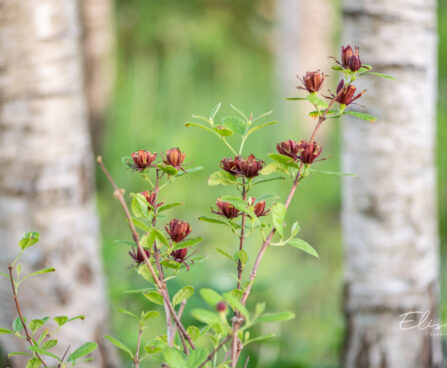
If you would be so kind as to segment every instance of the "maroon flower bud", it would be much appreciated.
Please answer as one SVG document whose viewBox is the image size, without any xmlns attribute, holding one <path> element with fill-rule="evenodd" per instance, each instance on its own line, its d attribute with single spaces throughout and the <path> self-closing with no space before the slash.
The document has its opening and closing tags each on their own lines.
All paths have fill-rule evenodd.
<svg viewBox="0 0 447 368">
<path fill-rule="evenodd" d="M 366 90 L 363 91 L 359 93 L 355 96 L 356 87 L 352 84 L 348 85 L 344 85 L 344 83 L 343 78 L 339 83 L 337 87 L 337 96 L 336 101 L 341 104 L 348 105 L 349 105 L 362 96 L 366 91 Z"/>
<path fill-rule="evenodd" d="M 345 46 L 341 46 L 341 65 L 345 68 L 349 68 L 349 65 L 351 57 L 354 55 L 352 48 L 349 44 L 348 46 L 344 47 Z"/>
<path fill-rule="evenodd" d="M 144 262 L 144 257 L 142 253 L 138 247 L 136 252 L 134 247 L 133 249 L 132 247 L 132 252 L 129 252 L 129 255 L 133 258 L 136 263 L 140 264 Z M 146 249 L 143 249 L 145 253 L 147 258 L 151 257 L 150 256 L 150 251 Z"/>
<path fill-rule="evenodd" d="M 214 213 L 225 217 L 229 219 L 238 217 L 240 214 L 239 210 L 234 207 L 231 203 L 222 201 L 219 198 L 216 203 L 217 207 L 218 207 L 218 211 L 211 211 Z"/>
<path fill-rule="evenodd" d="M 312 164 L 316 158 L 321 154 L 322 148 L 320 145 L 315 142 L 310 143 L 304 140 L 301 140 L 299 144 L 299 159 L 305 164 Z"/>
<path fill-rule="evenodd" d="M 192 229 L 191 228 L 189 224 L 189 223 L 182 221 L 178 219 L 174 219 L 170 221 L 169 226 L 167 224 L 165 227 L 166 231 L 170 236 L 172 240 L 172 241 L 177 243 L 183 241 L 187 235 L 189 235 Z"/>
<path fill-rule="evenodd" d="M 236 157 L 235 159 L 231 158 L 224 158 L 220 163 L 220 167 L 224 170 L 233 175 L 237 175 L 237 165 L 236 163 L 238 159 Z"/>
<path fill-rule="evenodd" d="M 140 193 L 145 197 L 147 202 L 152 206 L 152 208 L 155 206 L 155 194 L 154 192 L 144 191 Z M 161 206 L 165 202 L 161 202 L 157 204 L 157 207 Z M 149 211 L 151 208 L 151 207 L 149 207 Z"/>
<path fill-rule="evenodd" d="M 216 307 L 216 311 L 220 313 L 221 313 L 225 312 L 227 308 L 226 304 L 222 301 L 218 303 L 217 303 Z"/>
<path fill-rule="evenodd" d="M 324 81 L 325 76 L 326 75 L 318 70 L 311 72 L 307 72 L 305 76 L 301 79 L 299 80 L 302 82 L 303 86 L 299 86 L 298 88 L 300 89 L 304 89 L 311 93 L 316 92 L 318 92 L 321 88 Z"/>
<path fill-rule="evenodd" d="M 174 260 L 180 263 L 182 263 L 185 259 L 186 258 L 188 249 L 186 248 L 181 248 L 183 249 L 178 249 L 173 251 L 171 254 L 173 256 Z"/>
<path fill-rule="evenodd" d="M 248 178 L 252 178 L 258 176 L 264 165 L 264 161 L 256 159 L 256 158 L 252 153 L 247 159 L 239 158 L 236 160 L 237 170 L 239 174 L 244 176 Z"/>
<path fill-rule="evenodd" d="M 359 57 L 355 55 L 353 56 L 352 56 L 349 62 L 349 69 L 354 72 L 359 70 L 360 69 L 362 65 Z M 356 50 L 358 49 L 357 47 Z"/>
<path fill-rule="evenodd" d="M 280 154 L 288 156 L 294 159 L 297 159 L 297 154 L 299 150 L 297 142 L 296 142 L 292 140 L 287 140 L 277 144 L 276 147 L 277 150 Z"/>
<path fill-rule="evenodd" d="M 255 213 L 257 217 L 259 217 L 267 215 L 270 211 L 269 209 L 267 210 L 265 210 L 266 203 L 264 202 L 266 201 L 259 201 L 258 203 L 254 204 L 256 200 L 256 198 L 252 197 L 251 200 L 251 204 L 254 205 L 254 213 Z"/>
<path fill-rule="evenodd" d="M 179 148 L 172 148 L 166 152 L 166 157 L 163 161 L 165 164 L 170 165 L 176 168 L 176 169 L 180 169 L 185 157 L 185 154 L 180 151 Z"/>
<path fill-rule="evenodd" d="M 151 152 L 143 150 L 138 150 L 138 152 L 133 152 L 131 156 L 134 163 L 133 168 L 140 171 L 145 169 L 149 167 L 156 158 L 158 154 L 154 153 L 152 154 Z"/>
</svg>

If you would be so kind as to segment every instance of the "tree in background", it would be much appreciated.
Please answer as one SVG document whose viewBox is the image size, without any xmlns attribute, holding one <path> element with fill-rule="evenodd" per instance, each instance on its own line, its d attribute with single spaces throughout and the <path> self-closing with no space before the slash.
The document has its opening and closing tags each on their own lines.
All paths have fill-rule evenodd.
<svg viewBox="0 0 447 368">
<path fill-rule="evenodd" d="M 376 127 L 360 124 L 350 117 L 344 118 L 343 141 L 343 170 L 357 174 L 357 180 L 345 180 L 343 195 L 343 222 L 346 253 L 345 294 L 346 333 L 344 355 L 344 368 L 379 367 L 440 367 L 442 356 L 439 336 L 431 336 L 429 329 L 416 325 L 423 317 L 419 314 L 408 316 L 407 321 L 412 320 L 417 322 L 401 324 L 404 312 L 430 312 L 424 326 L 429 320 L 438 321 L 439 287 L 438 283 L 439 263 L 436 205 L 435 126 L 437 52 L 436 5 L 435 0 L 384 0 L 372 1 L 344 0 L 344 41 L 360 46 L 362 60 L 377 67 L 378 71 L 393 75 L 399 81 L 395 83 L 382 79 L 364 78 L 362 87 L 369 89 L 363 100 L 366 105 L 374 107 L 372 113 L 380 118 Z"/>
<path fill-rule="evenodd" d="M 33 228 L 44 234 L 45 239 L 41 247 L 30 252 L 23 260 L 25 269 L 34 270 L 52 264 L 58 272 L 58 278 L 41 278 L 40 284 L 33 284 L 32 290 L 24 283 L 22 302 L 24 311 L 30 318 L 35 315 L 84 314 L 86 318 L 81 325 L 68 326 L 60 336 L 61 349 L 69 343 L 73 346 L 87 339 L 100 341 L 107 324 L 107 304 L 99 249 L 98 226 L 94 197 L 94 173 L 83 81 L 83 61 L 80 41 L 82 30 L 79 20 L 78 2 L 74 0 L 21 1 L 5 0 L 0 3 L 0 244 L 2 251 L 0 267 L 3 271 L 15 256 L 16 242 L 26 230 Z M 10 321 L 14 313 L 11 299 L 1 297 L 0 302 L 0 324 Z M 96 367 L 112 366 L 105 362 L 106 354 L 95 356 Z M 3 281 L 0 285 L 0 295 L 10 294 L 10 285 Z M 10 339 L 5 346 L 7 351 L 19 350 Z M 24 367 L 18 360 L 14 366 Z"/>
</svg>

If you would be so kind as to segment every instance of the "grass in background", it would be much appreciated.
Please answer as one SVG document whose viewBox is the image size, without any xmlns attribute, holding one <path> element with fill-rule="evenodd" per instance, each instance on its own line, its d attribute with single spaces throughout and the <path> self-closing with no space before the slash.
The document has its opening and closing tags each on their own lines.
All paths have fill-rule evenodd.
<svg viewBox="0 0 447 368">
<path fill-rule="evenodd" d="M 279 101 L 274 91 L 273 59 L 268 41 L 272 36 L 272 1 L 240 0 L 200 0 L 178 1 L 118 0 L 117 5 L 118 63 L 118 79 L 115 97 L 108 119 L 104 159 L 120 186 L 134 192 L 146 189 L 142 180 L 138 180 L 120 164 L 120 158 L 140 148 L 158 152 L 177 146 L 187 153 L 187 160 L 205 166 L 203 171 L 178 180 L 171 191 L 161 195 L 187 204 L 175 210 L 172 215 L 190 222 L 195 235 L 205 238 L 199 253 L 211 255 L 207 262 L 193 267 L 181 280 L 181 284 L 193 284 L 197 291 L 202 287 L 211 287 L 223 291 L 234 287 L 234 280 L 226 275 L 232 270 L 228 262 L 215 251 L 216 246 L 229 250 L 235 243 L 234 237 L 219 227 L 199 222 L 197 216 L 207 215 L 221 189 L 208 187 L 207 176 L 217 169 L 220 159 L 231 154 L 216 139 L 197 129 L 183 127 L 193 113 L 206 115 L 217 102 L 222 101 L 224 108 L 220 116 L 236 114 L 227 106 L 231 103 L 248 112 L 258 114 L 273 109 L 272 120 L 280 119 L 281 124 L 261 131 L 246 147 L 245 153 L 274 152 L 276 142 L 288 138 L 301 139 L 300 124 L 294 116 L 283 116 L 284 106 L 295 102 Z M 285 248 L 269 249 L 261 267 L 251 300 L 267 299 L 267 311 L 294 310 L 298 318 L 288 323 L 268 325 L 261 333 L 275 332 L 279 338 L 253 346 L 247 351 L 251 356 L 250 366 L 262 368 L 337 367 L 339 350 L 343 334 L 343 324 L 341 312 L 341 267 L 342 257 L 340 235 L 340 182 L 338 178 L 314 176 L 303 182 L 288 214 L 290 221 L 298 220 L 302 228 L 302 237 L 316 247 L 322 259 L 317 260 L 293 249 Z M 127 248 L 113 243 L 114 239 L 128 239 L 130 235 L 118 204 L 113 200 L 109 184 L 98 174 L 99 200 L 104 242 L 103 253 L 112 305 L 136 311 L 153 308 L 147 300 L 135 294 L 124 294 L 124 290 L 144 287 L 142 281 L 128 268 L 131 262 Z M 136 328 L 125 315 L 111 311 L 113 334 L 130 345 L 136 345 Z M 329 170 L 338 170 L 338 127 L 328 136 L 323 153 L 335 157 L 318 165 Z M 447 212 L 446 169 L 440 171 L 441 227 L 445 246 Z M 441 98 L 440 119 L 447 120 L 447 89 L 441 84 Z M 289 183 L 267 184 L 263 189 L 288 195 Z M 205 305 L 197 294 L 188 302 L 184 318 L 187 325 L 191 308 Z M 253 238 L 246 244 L 252 261 L 260 244 L 259 239 Z M 447 129 L 440 124 L 439 143 L 446 142 Z M 447 20 L 447 7 L 441 3 L 440 18 Z M 447 36 L 447 21 L 440 22 L 440 30 Z M 447 63 L 445 50 L 440 53 L 440 65 Z M 447 161 L 440 151 L 439 162 L 445 169 Z M 172 280 L 171 289 L 181 288 L 178 280 Z M 442 81 L 447 80 L 447 71 L 441 71 Z M 152 328 L 160 331 L 162 319 Z M 150 328 L 146 337 L 153 336 Z M 268 163 L 269 157 L 260 155 Z"/>
</svg>

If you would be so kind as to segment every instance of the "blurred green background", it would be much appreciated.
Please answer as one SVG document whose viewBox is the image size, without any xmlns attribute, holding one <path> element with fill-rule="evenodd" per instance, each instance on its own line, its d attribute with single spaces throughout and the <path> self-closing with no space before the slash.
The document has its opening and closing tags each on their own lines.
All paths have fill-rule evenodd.
<svg viewBox="0 0 447 368">
<path fill-rule="evenodd" d="M 220 116 L 236 114 L 229 108 L 230 102 L 246 112 L 260 113 L 273 109 L 272 119 L 282 123 L 255 135 L 246 147 L 246 153 L 254 153 L 268 162 L 267 152 L 274 152 L 275 143 L 286 138 L 302 138 L 300 124 L 310 123 L 297 121 L 296 117 L 284 116 L 285 104 L 295 103 L 281 100 L 275 92 L 273 51 L 266 41 L 273 29 L 272 0 L 198 0 L 180 1 L 116 0 L 116 21 L 118 72 L 115 95 L 107 118 L 103 157 L 120 186 L 134 192 L 146 189 L 143 181 L 122 166 L 119 159 L 140 148 L 158 152 L 177 146 L 187 153 L 187 160 L 204 166 L 204 170 L 180 179 L 161 196 L 174 201 L 184 201 L 186 205 L 175 210 L 174 215 L 191 223 L 195 234 L 205 237 L 198 253 L 211 255 L 208 261 L 192 268 L 181 280 L 182 285 L 189 283 L 199 287 L 210 287 L 223 291 L 233 288 L 233 279 L 227 274 L 233 271 L 226 259 L 215 251 L 216 246 L 231 251 L 236 239 L 230 234 L 224 234 L 219 227 L 198 222 L 198 215 L 207 215 L 222 187 L 207 187 L 208 174 L 217 170 L 220 159 L 231 154 L 217 139 L 196 128 L 185 128 L 184 124 L 194 114 L 208 115 L 212 107 L 220 101 L 224 104 Z M 305 181 L 294 200 L 290 217 L 300 221 L 303 237 L 317 249 L 321 257 L 320 261 L 294 249 L 284 248 L 270 249 L 263 260 L 251 300 L 266 299 L 268 311 L 293 310 L 298 318 L 287 323 L 269 325 L 257 333 L 276 333 L 278 337 L 262 344 L 253 344 L 247 351 L 251 356 L 250 367 L 338 367 L 339 352 L 344 330 L 341 302 L 342 251 L 339 213 L 340 209 L 340 180 L 335 177 L 322 178 L 317 176 Z M 98 199 L 102 222 L 104 262 L 112 305 L 136 311 L 149 308 L 147 300 L 135 294 L 125 294 L 123 290 L 145 287 L 129 266 L 131 262 L 125 247 L 112 243 L 116 239 L 129 239 L 129 233 L 118 204 L 112 199 L 110 187 L 100 173 L 97 178 L 99 190 Z M 447 69 L 440 67 L 438 158 L 439 166 L 439 204 L 441 237 L 444 260 L 447 235 Z M 113 335 L 132 346 L 136 344 L 136 328 L 127 317 L 111 310 Z M 339 141 L 338 122 L 326 138 L 325 153 L 334 157 L 321 163 L 322 167 L 337 171 L 339 166 Z M 447 2 L 439 0 L 440 66 L 447 65 Z M 259 193 L 277 192 L 285 196 L 289 186 L 288 182 L 264 186 Z M 193 307 L 205 306 L 200 297 L 196 296 L 188 302 L 184 319 L 187 325 L 191 321 L 188 313 Z M 253 259 L 260 240 L 254 237 L 248 243 L 248 251 Z M 442 304 L 443 319 L 447 318 L 446 302 Z M 161 326 L 156 326 L 146 334 L 151 337 Z M 171 286 L 173 291 L 181 286 L 174 279 Z M 444 279 L 443 301 L 446 296 Z"/>
</svg>

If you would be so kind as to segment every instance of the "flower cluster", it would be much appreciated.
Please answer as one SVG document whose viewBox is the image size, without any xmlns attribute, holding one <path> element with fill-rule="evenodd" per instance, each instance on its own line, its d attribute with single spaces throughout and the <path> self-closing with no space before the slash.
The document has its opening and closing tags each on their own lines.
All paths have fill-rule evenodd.
<svg viewBox="0 0 447 368">
<path fill-rule="evenodd" d="M 310 165 L 314 162 L 316 158 L 321 154 L 322 148 L 317 142 L 309 142 L 305 140 L 301 140 L 299 143 L 295 141 L 291 140 L 287 140 L 277 144 L 276 148 L 279 153 L 290 157 L 295 160 L 300 160 L 304 164 Z"/>
<path fill-rule="evenodd" d="M 252 154 L 246 158 L 242 158 L 241 156 L 237 156 L 233 159 L 234 158 L 224 158 L 220 164 L 221 168 L 232 175 L 238 176 L 242 176 L 250 179 L 254 177 L 258 176 L 264 165 L 264 161 L 258 159 Z"/>
<path fill-rule="evenodd" d="M 138 171 L 142 171 L 149 168 L 156 168 L 157 166 L 154 162 L 157 157 L 157 153 L 152 153 L 149 151 L 143 150 L 139 150 L 131 154 L 132 164 L 129 159 L 127 162 L 128 166 L 134 170 Z M 185 154 L 178 148 L 173 148 L 168 150 L 163 158 L 163 163 L 174 168 L 178 170 L 185 170 L 182 166 L 183 162 L 185 158 Z"/>
</svg>

